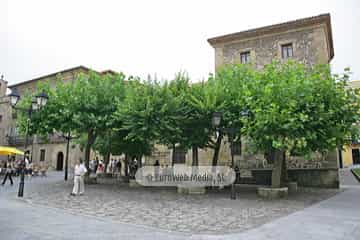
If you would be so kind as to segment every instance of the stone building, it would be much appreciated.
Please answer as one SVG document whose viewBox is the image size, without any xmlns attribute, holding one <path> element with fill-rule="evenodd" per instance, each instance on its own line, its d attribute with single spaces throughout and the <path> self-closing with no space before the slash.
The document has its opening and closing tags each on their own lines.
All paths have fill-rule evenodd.
<svg viewBox="0 0 360 240">
<path fill-rule="evenodd" d="M 24 136 L 19 134 L 16 128 L 16 121 L 17 111 L 11 108 L 10 104 L 6 104 L 9 100 L 6 96 L 6 92 L 7 88 L 11 90 L 16 89 L 20 96 L 22 96 L 27 93 L 35 94 L 39 83 L 46 82 L 50 84 L 50 87 L 54 88 L 59 81 L 63 81 L 65 83 L 70 83 L 76 80 L 76 77 L 80 74 L 88 74 L 90 70 L 89 68 L 82 66 L 76 67 L 36 78 L 8 86 L 6 81 L 2 79 L 0 81 L 0 97 L 4 103 L 0 105 L 0 145 L 4 145 L 13 146 L 18 148 L 24 150 L 25 140 Z M 64 165 L 66 149 L 66 141 L 62 135 L 59 132 L 58 134 L 50 135 L 46 138 L 35 136 L 28 138 L 28 146 L 25 150 L 29 152 L 34 164 L 45 165 L 53 169 L 60 171 L 64 169 Z M 73 166 L 76 160 L 80 158 L 84 158 L 84 152 L 79 146 L 74 143 L 70 143 L 69 160 L 69 166 Z M 101 74 L 112 74 L 112 71 L 108 70 L 100 73 Z M 8 158 L 1 155 L 1 160 L 5 160 Z"/>
<path fill-rule="evenodd" d="M 252 63 L 256 68 L 260 69 L 274 59 L 281 61 L 286 61 L 290 59 L 304 63 L 309 66 L 319 63 L 329 63 L 334 56 L 330 17 L 329 13 L 317 16 L 249 30 L 208 39 L 215 52 L 215 70 L 224 64 L 235 63 Z M 314 154 L 313 158 L 307 161 L 294 157 L 288 157 L 289 177 L 297 181 L 299 185 L 310 186 L 338 187 L 338 157 L 336 152 L 323 156 Z M 272 166 L 265 161 L 264 154 L 249 154 L 246 150 L 246 142 L 243 140 L 243 144 L 235 147 L 235 164 L 240 167 L 242 177 L 253 180 L 261 184 L 268 184 Z M 45 162 L 55 169 L 62 170 L 65 150 L 66 145 L 64 139 L 58 136 L 49 136 L 49 142 L 35 136 L 28 149 L 32 154 L 34 162 Z M 161 165 L 192 165 L 192 151 L 173 150 L 165 146 L 157 145 L 150 156 L 145 156 L 142 160 L 143 165 L 153 165 L 157 159 Z M 13 120 L 16 116 L 8 105 L 2 104 L 0 108 L 0 137 L 2 145 L 23 146 L 24 138 L 18 135 Z M 57 76 L 61 75 L 64 82 L 73 82 L 77 74 L 89 72 L 88 68 L 81 66 L 9 86 L 10 89 L 17 89 L 20 95 L 27 91 L 34 92 L 38 82 L 49 81 L 53 87 L 58 80 Z M 220 149 L 218 165 L 231 165 L 231 160 L 228 139 L 224 138 Z M 198 149 L 199 165 L 212 165 L 213 149 Z M 74 160 L 85 155 L 78 146 L 72 145 L 69 159 Z M 7 84 L 4 80 L 0 80 L 0 96 L 5 97 Z M 101 73 L 113 73 L 111 70 Z M 175 161 L 172 163 L 173 153 Z"/>
<path fill-rule="evenodd" d="M 264 65 L 271 63 L 272 60 L 286 61 L 290 59 L 301 62 L 309 66 L 321 63 L 329 63 L 334 56 L 330 16 L 329 14 L 319 15 L 320 16 L 311 17 L 244 31 L 216 37 L 208 39 L 209 44 L 214 48 L 215 56 L 215 70 L 225 64 L 242 63 L 240 64 L 251 63 L 260 70 Z M 298 181 L 299 185 L 308 186 L 338 187 L 338 161 L 337 153 L 333 152 L 325 156 L 314 154 L 311 160 L 305 161 L 298 157 L 288 157 L 289 177 Z M 268 184 L 271 179 L 271 165 L 266 162 L 263 154 L 250 154 L 246 152 L 246 144 L 243 140 L 243 144 L 237 147 L 238 151 L 235 151 L 235 164 L 240 167 L 241 172 L 241 176 L 255 180 L 259 183 L 264 184 Z M 146 164 L 152 164 L 158 159 L 162 165 L 171 165 L 173 151 L 163 146 L 158 146 L 151 156 L 146 157 Z M 218 165 L 231 165 L 231 159 L 228 142 L 226 138 L 220 149 L 219 160 Z M 210 165 L 212 161 L 213 149 L 199 149 L 199 165 Z M 176 156 L 176 160 L 175 164 L 181 164 L 192 165 L 192 152 L 190 150 L 186 152 L 175 152 Z"/>
<path fill-rule="evenodd" d="M 317 63 L 329 63 L 334 56 L 331 26 L 329 14 L 319 15 L 319 16 L 301 19 L 284 23 L 253 29 L 236 33 L 221 36 L 208 39 L 208 41 L 215 51 L 215 68 L 227 63 L 253 63 L 258 69 L 269 63 L 274 59 L 285 61 L 290 58 L 311 66 Z"/>
</svg>

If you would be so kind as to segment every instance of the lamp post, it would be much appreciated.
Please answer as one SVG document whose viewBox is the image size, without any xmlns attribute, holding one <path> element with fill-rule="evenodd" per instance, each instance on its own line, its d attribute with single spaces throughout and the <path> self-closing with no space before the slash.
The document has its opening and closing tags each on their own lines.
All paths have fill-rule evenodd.
<svg viewBox="0 0 360 240">
<path fill-rule="evenodd" d="M 69 153 L 69 149 L 70 141 L 73 139 L 78 138 L 74 136 L 71 136 L 70 130 L 67 134 L 68 135 L 63 135 L 61 136 L 67 140 L 66 152 L 65 163 L 65 167 L 64 180 L 67 181 L 68 179 L 68 163 Z"/>
<path fill-rule="evenodd" d="M 40 109 L 46 105 L 48 100 L 48 97 L 46 93 L 41 93 L 35 96 L 35 98 L 32 102 L 31 106 L 28 108 L 24 108 L 18 107 L 16 106 L 20 98 L 20 96 L 17 92 L 14 88 L 8 96 L 10 100 L 10 104 L 13 109 L 22 111 L 26 113 L 27 113 L 28 118 L 27 119 L 25 133 L 25 139 L 24 150 L 25 152 L 28 144 L 28 135 L 31 117 L 33 113 L 34 112 Z M 24 154 L 24 157 L 22 162 L 20 166 L 21 170 L 20 180 L 18 193 L 18 197 L 23 197 L 24 188 L 25 170 L 26 154 Z"/>
<path fill-rule="evenodd" d="M 227 128 L 223 127 L 219 127 L 221 122 L 222 114 L 219 112 L 214 112 L 212 115 L 212 126 L 219 130 L 220 131 L 227 134 L 229 139 L 230 144 L 231 158 L 231 167 L 234 171 L 234 139 L 236 132 L 237 132 L 241 129 L 231 128 L 233 127 Z M 231 187 L 231 193 L 230 198 L 232 199 L 236 199 L 235 187 L 234 182 L 232 182 Z M 240 115 L 243 116 L 249 116 L 249 112 L 247 111 L 242 111 Z"/>
</svg>

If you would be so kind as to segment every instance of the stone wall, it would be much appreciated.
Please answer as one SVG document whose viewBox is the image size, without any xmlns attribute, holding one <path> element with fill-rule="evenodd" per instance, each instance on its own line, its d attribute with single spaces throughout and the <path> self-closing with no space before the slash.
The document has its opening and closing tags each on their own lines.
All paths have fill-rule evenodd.
<svg viewBox="0 0 360 240">
<path fill-rule="evenodd" d="M 298 184 L 298 186 L 307 187 L 314 187 L 335 188 L 339 188 L 339 174 L 337 168 L 319 168 L 317 169 L 288 169 L 288 175 L 289 181 L 296 181 Z M 272 169 L 252 169 L 252 174 L 255 179 L 256 183 L 262 185 L 271 185 L 271 179 Z"/>
<path fill-rule="evenodd" d="M 37 85 L 40 83 L 48 82 L 54 89 L 61 78 L 64 83 L 70 83 L 74 81 L 76 76 L 81 73 L 87 74 L 87 70 L 81 66 L 73 69 L 65 71 L 56 75 L 53 74 L 11 86 L 11 88 L 16 88 L 21 97 L 22 96 L 27 93 L 35 94 L 37 90 Z M 41 163 L 47 165 L 52 169 L 56 169 L 58 152 L 62 152 L 64 156 L 64 160 L 65 162 L 66 145 L 65 140 L 63 143 L 55 142 L 57 143 L 39 144 L 35 135 L 34 138 L 35 140 L 33 145 L 29 145 L 27 149 L 32 153 L 34 164 L 40 164 L 40 150 L 45 149 L 45 161 Z M 0 123 L 0 145 L 8 145 L 7 135 L 12 136 L 17 134 L 15 133 L 16 121 L 13 117 L 14 110 L 12 110 L 10 104 L 0 104 L 0 115 L 2 115 L 2 120 Z M 70 147 L 69 162 L 69 166 L 71 169 L 74 165 L 76 160 L 80 158 L 80 157 L 84 159 L 84 153 L 80 151 L 79 145 L 78 146 Z M 7 83 L 5 81 L 1 81 L 0 90 L 0 96 L 1 100 L 8 100 L 6 96 Z M 5 161 L 8 156 L 0 156 L 0 161 Z M 24 150 L 22 145 L 14 147 Z M 18 158 L 22 158 L 22 156 L 17 156 Z"/>
<path fill-rule="evenodd" d="M 298 156 L 287 156 L 287 167 L 289 170 L 289 178 L 298 181 L 300 186 L 323 187 L 338 187 L 338 166 L 336 150 L 325 155 L 314 153 L 308 159 Z M 256 154 L 248 152 L 246 139 L 244 139 L 242 146 L 242 154 L 234 156 L 235 165 L 240 168 L 240 176 L 243 178 L 255 178 L 257 184 L 270 185 L 271 183 L 271 177 L 272 165 L 265 160 L 263 153 L 258 153 Z M 172 165 L 172 149 L 161 145 L 156 145 L 156 149 L 151 156 L 145 156 L 145 165 L 153 165 L 157 159 L 161 166 Z M 219 155 L 218 166 L 231 166 L 231 157 L 229 145 L 227 138 L 225 136 L 221 146 Z M 199 159 L 199 165 L 204 166 L 211 165 L 214 152 L 214 149 L 198 149 Z M 190 148 L 186 154 L 186 158 L 185 165 L 192 166 L 192 151 Z"/>
<path fill-rule="evenodd" d="M 43 83 L 47 82 L 50 86 L 50 87 L 55 88 L 61 78 L 63 83 L 70 83 L 74 81 L 78 75 L 78 74 L 82 73 L 87 74 L 86 70 L 82 69 L 83 68 L 79 68 L 71 71 L 68 71 L 47 77 L 40 78 L 36 80 L 22 83 L 23 84 L 14 86 L 20 95 L 22 95 L 26 93 L 26 92 L 31 93 L 35 93 L 37 90 L 37 86 L 39 83 Z"/>
<path fill-rule="evenodd" d="M 289 43 L 293 43 L 293 50 L 294 56 L 291 58 L 296 61 L 304 63 L 307 65 L 311 66 L 317 63 L 329 63 L 329 51 L 327 46 L 326 31 L 325 25 L 320 24 L 315 26 L 299 29 L 286 31 L 286 32 L 269 35 L 248 39 L 244 39 L 214 46 L 215 52 L 215 62 L 216 68 L 224 64 L 235 63 L 240 63 L 240 52 L 250 51 L 251 61 L 255 66 L 257 68 L 261 68 L 265 65 L 270 63 L 274 59 L 278 59 L 282 61 L 281 56 L 281 45 Z"/>
</svg>

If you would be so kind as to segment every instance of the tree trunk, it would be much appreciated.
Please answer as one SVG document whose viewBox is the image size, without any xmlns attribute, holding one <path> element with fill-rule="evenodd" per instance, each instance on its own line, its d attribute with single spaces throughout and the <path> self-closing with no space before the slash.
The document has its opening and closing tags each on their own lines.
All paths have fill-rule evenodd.
<svg viewBox="0 0 360 240">
<path fill-rule="evenodd" d="M 106 153 L 106 155 L 104 156 L 105 164 L 105 170 L 104 168 L 105 174 L 107 172 L 107 168 L 110 161 L 110 157 L 111 153 L 110 152 Z"/>
<path fill-rule="evenodd" d="M 129 175 L 128 171 L 129 159 L 129 155 L 127 154 L 125 154 L 124 167 L 124 172 L 126 177 L 130 176 Z"/>
<path fill-rule="evenodd" d="M 84 160 L 86 168 L 89 169 L 89 162 L 91 149 L 91 145 L 88 143 L 86 144 L 85 153 L 85 158 Z"/>
<path fill-rule="evenodd" d="M 141 168 L 142 166 L 142 154 L 138 154 L 140 155 L 137 155 L 138 164 L 138 168 Z"/>
<path fill-rule="evenodd" d="M 214 153 L 212 162 L 212 166 L 217 166 L 220 150 L 222 140 L 223 136 L 221 132 L 220 132 L 218 137 L 216 143 L 214 151 Z"/>
<path fill-rule="evenodd" d="M 286 154 L 287 153 L 283 152 L 283 161 L 282 165 L 281 180 L 281 186 L 283 186 L 283 187 L 287 185 L 288 181 L 288 174 L 286 160 Z"/>
<path fill-rule="evenodd" d="M 172 166 L 174 166 L 175 160 L 175 153 L 176 149 L 175 144 L 173 144 L 172 151 Z"/>
<path fill-rule="evenodd" d="M 192 147 L 192 166 L 197 166 L 199 165 L 198 158 L 198 147 L 194 145 Z"/>
<path fill-rule="evenodd" d="M 85 165 L 88 170 L 89 168 L 89 162 L 90 158 L 91 148 L 96 139 L 96 136 L 93 130 L 90 130 L 88 133 L 86 146 L 85 151 Z M 88 171 L 86 175 L 89 175 L 90 171 Z"/>
<path fill-rule="evenodd" d="M 273 151 L 274 160 L 272 174 L 272 188 L 280 188 L 281 186 L 281 181 L 282 173 L 284 158 L 284 151 L 282 151 L 277 149 L 273 149 L 270 151 Z"/>
</svg>

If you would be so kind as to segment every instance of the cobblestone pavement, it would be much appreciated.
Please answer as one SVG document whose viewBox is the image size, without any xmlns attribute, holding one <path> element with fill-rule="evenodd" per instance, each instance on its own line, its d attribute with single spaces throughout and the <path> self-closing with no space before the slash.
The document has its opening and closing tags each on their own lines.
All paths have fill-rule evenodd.
<svg viewBox="0 0 360 240">
<path fill-rule="evenodd" d="M 26 193 L 25 201 L 35 206 L 45 206 L 62 209 L 76 215 L 89 215 L 103 218 L 112 221 L 147 226 L 165 230 L 181 232 L 191 234 L 221 234 L 235 232 L 241 232 L 256 227 L 272 220 L 289 214 L 302 209 L 312 204 L 328 198 L 336 194 L 340 190 L 320 189 L 301 189 L 296 195 L 291 195 L 288 199 L 271 201 L 257 198 L 254 186 L 242 186 L 237 188 L 237 200 L 230 200 L 228 190 L 215 190 L 203 195 L 186 195 L 178 194 L 175 189 L 143 188 L 130 188 L 124 184 L 106 184 L 86 185 L 86 191 L 84 196 L 73 197 L 69 195 L 72 188 L 72 181 L 67 182 L 57 181 L 50 184 L 42 184 Z"/>
</svg>

